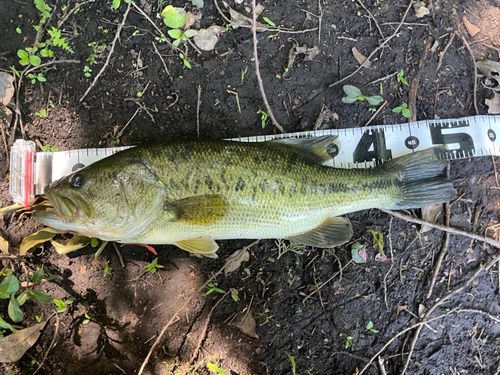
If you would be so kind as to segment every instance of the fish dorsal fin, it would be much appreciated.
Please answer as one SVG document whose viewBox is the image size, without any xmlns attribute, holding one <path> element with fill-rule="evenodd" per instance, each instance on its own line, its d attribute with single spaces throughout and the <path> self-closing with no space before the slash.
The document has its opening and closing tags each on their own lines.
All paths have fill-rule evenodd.
<svg viewBox="0 0 500 375">
<path fill-rule="evenodd" d="M 218 258 L 216 251 L 219 247 L 212 237 L 201 237 L 197 238 L 179 241 L 178 241 L 173 244 L 184 250 L 196 254 L 200 254 L 207 257 L 214 258 Z"/>
<path fill-rule="evenodd" d="M 226 215 L 229 205 L 226 199 L 219 195 L 201 195 L 190 197 L 167 203 L 164 206 L 164 210 L 170 213 L 172 217 L 172 220 L 194 225 L 207 225 L 215 223 Z"/>
<path fill-rule="evenodd" d="M 340 149 L 340 144 L 337 136 L 333 135 L 325 135 L 327 136 L 316 137 L 292 138 L 278 139 L 266 142 L 271 145 L 278 145 L 284 147 L 288 147 L 292 149 L 296 152 L 307 156 L 314 161 L 321 164 L 333 159 L 332 153 L 334 155 L 338 153 Z"/>
<path fill-rule="evenodd" d="M 287 239 L 302 244 L 322 248 L 328 248 L 341 245 L 349 241 L 352 236 L 353 232 L 351 224 L 348 218 L 340 217 L 335 217 L 331 218 L 328 218 L 316 227 L 302 234 L 290 237 Z"/>
</svg>

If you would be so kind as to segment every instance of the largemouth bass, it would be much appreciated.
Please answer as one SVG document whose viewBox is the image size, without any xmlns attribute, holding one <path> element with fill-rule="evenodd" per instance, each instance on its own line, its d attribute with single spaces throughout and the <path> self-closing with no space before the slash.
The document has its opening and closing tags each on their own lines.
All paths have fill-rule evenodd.
<svg viewBox="0 0 500 375">
<path fill-rule="evenodd" d="M 349 220 L 339 215 L 374 208 L 399 209 L 416 208 L 448 201 L 454 196 L 453 185 L 445 178 L 440 176 L 447 162 L 438 159 L 442 148 L 434 148 L 391 160 L 373 169 L 341 169 L 323 166 L 322 162 L 330 158 L 327 151 L 336 137 L 326 136 L 313 139 L 296 139 L 256 143 L 209 140 L 185 141 L 174 141 L 163 144 L 141 146 L 122 151 L 50 184 L 44 190 L 54 209 L 35 213 L 35 218 L 46 225 L 60 230 L 71 231 L 105 240 L 124 243 L 173 244 L 187 251 L 214 257 L 218 246 L 214 240 L 282 238 L 317 247 L 334 247 L 346 242 L 352 237 L 352 228 Z"/>
</svg>

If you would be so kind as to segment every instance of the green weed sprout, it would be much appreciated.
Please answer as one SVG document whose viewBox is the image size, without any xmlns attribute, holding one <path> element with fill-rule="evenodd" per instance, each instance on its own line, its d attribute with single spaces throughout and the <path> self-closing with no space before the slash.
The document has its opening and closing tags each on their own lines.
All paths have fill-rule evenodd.
<svg viewBox="0 0 500 375">
<path fill-rule="evenodd" d="M 373 328 L 374 325 L 372 321 L 369 321 L 366 327 L 369 330 L 374 333 L 378 333 L 381 332 Z"/>
<path fill-rule="evenodd" d="M 42 73 L 35 74 L 29 73 L 27 77 L 31 79 L 31 83 L 34 84 L 35 84 L 37 80 L 41 82 L 46 82 L 46 79 Z"/>
<path fill-rule="evenodd" d="M 296 375 L 296 364 L 293 356 L 291 355 L 286 351 L 285 352 L 290 360 L 290 361 L 292 365 L 292 374 L 295 375 Z"/>
<path fill-rule="evenodd" d="M 382 96 L 377 95 L 373 96 L 366 96 L 361 93 L 360 89 L 354 86 L 350 85 L 343 85 L 343 89 L 347 96 L 342 98 L 342 102 L 347 103 L 352 103 L 358 100 L 362 101 L 367 100 L 370 105 L 376 105 L 380 104 L 383 100 Z"/>
<path fill-rule="evenodd" d="M 218 366 L 211 362 L 208 362 L 207 364 L 207 368 L 211 373 L 220 374 L 226 374 L 227 372 L 227 370 L 222 368 L 219 368 Z"/>
<path fill-rule="evenodd" d="M 402 113 L 402 114 L 405 118 L 409 118 L 411 116 L 411 112 L 407 107 L 407 103 L 402 103 L 402 105 L 394 108 L 392 111 L 395 113 Z"/>
<path fill-rule="evenodd" d="M 223 290 L 219 288 L 215 287 L 215 285 L 211 283 L 209 283 L 205 286 L 210 289 L 202 295 L 205 296 L 206 296 L 215 291 L 216 292 L 223 294 L 227 293 Z"/>
<path fill-rule="evenodd" d="M 181 41 L 185 43 L 187 42 L 187 39 L 193 37 L 198 34 L 198 31 L 189 29 L 183 32 L 180 31 L 182 30 L 176 29 L 171 29 L 166 33 L 170 34 L 168 35 L 174 39 L 175 40 L 171 43 L 175 46 L 179 45 Z"/>
<path fill-rule="evenodd" d="M 147 264 L 144 268 L 145 271 L 143 272 L 148 272 L 152 274 L 154 274 L 158 269 L 163 268 L 164 268 L 164 266 L 157 263 L 158 259 L 159 258 L 155 258 L 152 262 Z"/>
<path fill-rule="evenodd" d="M 268 118 L 268 114 L 264 111 L 260 109 L 259 110 L 257 113 L 257 114 L 261 114 L 261 124 L 263 129 L 264 129 Z"/>
<path fill-rule="evenodd" d="M 401 70 L 397 75 L 397 81 L 406 85 L 408 85 L 408 83 L 404 77 L 403 78 L 404 72 L 404 71 L 402 68 Z"/>
</svg>

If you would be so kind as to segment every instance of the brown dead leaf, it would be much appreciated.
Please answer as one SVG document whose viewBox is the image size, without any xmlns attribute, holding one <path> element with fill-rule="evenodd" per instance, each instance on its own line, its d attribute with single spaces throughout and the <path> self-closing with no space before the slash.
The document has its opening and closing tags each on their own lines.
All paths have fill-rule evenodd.
<svg viewBox="0 0 500 375">
<path fill-rule="evenodd" d="M 421 18 L 429 14 L 430 13 L 429 9 L 425 6 L 425 4 L 421 2 L 418 2 L 413 5 L 415 13 L 415 15 L 417 18 Z"/>
<path fill-rule="evenodd" d="M 353 47 L 352 50 L 353 55 L 360 65 L 363 65 L 367 59 L 367 58 L 356 49 L 356 47 Z M 371 64 L 369 60 L 364 66 L 365 68 L 369 68 Z"/>
<path fill-rule="evenodd" d="M 408 305 L 399 305 L 396 309 L 396 319 L 397 319 L 400 312 L 408 307 Z"/>
<path fill-rule="evenodd" d="M 472 248 L 468 248 L 466 251 L 466 254 L 467 262 L 470 263 L 476 260 L 476 258 L 474 254 L 474 252 Z"/>
<path fill-rule="evenodd" d="M 5 254 L 9 254 L 9 245 L 8 241 L 7 241 L 2 237 L 0 237 L 0 248 L 1 252 Z"/>
<path fill-rule="evenodd" d="M 256 326 L 256 322 L 251 313 L 251 311 L 247 311 L 249 312 L 244 316 L 242 321 L 238 322 L 234 322 L 230 324 L 240 329 L 244 334 L 254 338 L 258 338 L 259 336 L 257 335 L 255 330 Z"/>
<path fill-rule="evenodd" d="M 492 99 L 485 99 L 485 103 L 488 107 L 488 114 L 500 114 L 500 93 L 498 92 L 494 92 L 494 95 Z"/>
<path fill-rule="evenodd" d="M 11 99 L 13 98 L 14 92 L 14 80 L 15 80 L 13 76 L 5 72 L 0 72 L 0 103 L 6 106 L 14 103 L 11 103 Z"/>
<path fill-rule="evenodd" d="M 440 214 L 442 214 L 443 209 L 443 205 L 441 204 L 436 204 L 434 205 L 428 206 L 422 208 L 422 219 L 430 223 L 435 224 Z M 431 227 L 426 225 L 422 225 L 421 230 L 422 234 L 423 233 L 427 232 L 432 229 Z"/>
<path fill-rule="evenodd" d="M 28 328 L 15 332 L 0 340 L 0 362 L 5 363 L 10 363 L 18 361 L 23 356 L 27 350 L 35 344 L 40 335 L 41 331 L 47 322 L 42 322 Z"/>
<path fill-rule="evenodd" d="M 468 20 L 466 16 L 463 16 L 463 22 L 467 30 L 471 37 L 473 37 L 480 32 L 480 28 L 473 24 L 469 21 Z"/>
<path fill-rule="evenodd" d="M 421 318 L 423 318 L 424 315 L 427 310 L 427 309 L 423 304 L 419 304 L 418 309 L 418 316 Z"/>
<path fill-rule="evenodd" d="M 244 248 L 239 250 L 238 250 L 232 254 L 228 257 L 224 266 L 224 270 L 225 274 L 226 275 L 236 270 L 240 267 L 242 262 L 250 261 L 249 260 L 249 252 Z"/>
<path fill-rule="evenodd" d="M 196 19 L 195 15 L 192 13 L 191 12 L 187 12 L 186 15 L 186 23 L 184 26 L 184 30 L 186 30 L 195 23 Z"/>
<path fill-rule="evenodd" d="M 227 3 L 223 1 L 223 4 L 229 12 L 231 17 L 231 26 L 235 29 L 242 25 L 251 26 L 253 22 L 252 18 L 247 17 L 231 8 Z M 257 31 L 265 31 L 263 30 L 258 30 L 261 29 L 267 29 L 269 28 L 267 24 L 263 24 L 256 21 L 256 25 Z M 256 12 L 259 8 L 259 3 L 256 7 Z"/>
<path fill-rule="evenodd" d="M 225 32 L 227 30 L 223 27 L 214 25 L 207 28 L 208 29 L 203 29 L 199 30 L 198 34 L 194 36 L 193 40 L 198 47 L 202 50 L 207 51 L 214 50 L 215 46 L 218 41 L 218 34 Z"/>
<path fill-rule="evenodd" d="M 309 48 L 306 45 L 300 46 L 296 43 L 295 42 L 289 52 L 289 58 L 287 68 L 288 69 L 292 67 L 297 55 L 301 54 L 305 54 L 304 60 L 309 61 L 313 60 L 319 53 L 320 49 L 316 46 Z"/>
</svg>

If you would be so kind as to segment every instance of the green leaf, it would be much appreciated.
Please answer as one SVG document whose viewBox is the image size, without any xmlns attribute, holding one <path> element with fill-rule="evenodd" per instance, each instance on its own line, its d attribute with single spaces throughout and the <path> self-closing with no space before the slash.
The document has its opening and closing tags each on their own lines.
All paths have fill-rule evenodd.
<svg viewBox="0 0 500 375">
<path fill-rule="evenodd" d="M 181 41 L 181 39 L 179 38 L 177 39 L 172 42 L 173 45 L 177 47 L 179 45 Z"/>
<path fill-rule="evenodd" d="M 184 65 L 189 69 L 191 69 L 191 66 L 189 62 L 187 61 L 189 60 L 183 59 Z"/>
<path fill-rule="evenodd" d="M 17 330 L 15 329 L 8 323 L 3 319 L 0 316 L 0 327 L 5 329 L 9 329 L 13 332 L 17 332 Z"/>
<path fill-rule="evenodd" d="M 40 290 L 35 291 L 29 290 L 28 291 L 28 296 L 33 299 L 40 303 L 44 304 L 48 303 L 53 300 L 53 297 L 52 296 L 47 294 Z"/>
<path fill-rule="evenodd" d="M 93 237 L 91 239 L 91 247 L 94 248 L 98 246 L 99 240 L 97 238 Z"/>
<path fill-rule="evenodd" d="M 352 259 L 354 262 L 359 264 L 366 263 L 366 252 L 362 252 L 364 250 L 364 245 L 362 245 L 358 243 L 354 243 L 351 247 L 351 253 Z"/>
<path fill-rule="evenodd" d="M 20 255 L 24 254 L 29 250 L 39 244 L 50 240 L 56 235 L 61 233 L 60 231 L 52 228 L 47 227 L 24 238 L 20 246 Z"/>
<path fill-rule="evenodd" d="M 180 8 L 176 8 L 171 5 L 167 5 L 161 13 L 164 23 L 169 27 L 174 29 L 183 27 L 186 23 L 186 13 L 184 9 Z"/>
<path fill-rule="evenodd" d="M 42 75 L 40 73 L 37 77 L 37 79 L 41 82 L 46 82 L 46 78 Z"/>
<path fill-rule="evenodd" d="M 402 112 L 402 107 L 395 107 L 392 111 L 395 113 L 399 113 Z"/>
<path fill-rule="evenodd" d="M 369 329 L 373 328 L 373 322 L 371 321 L 369 321 L 366 327 L 368 329 Z"/>
<path fill-rule="evenodd" d="M 16 298 L 20 306 L 24 305 L 24 304 L 26 301 L 28 297 L 27 292 L 25 292 L 21 294 Z"/>
<path fill-rule="evenodd" d="M 198 30 L 193 30 L 189 29 L 184 32 L 184 35 L 188 38 L 190 38 L 198 34 Z"/>
<path fill-rule="evenodd" d="M 375 96 L 366 97 L 366 99 L 369 103 L 369 104 L 373 105 L 377 105 L 383 101 L 383 98 L 380 96 L 377 95 Z"/>
<path fill-rule="evenodd" d="M 17 54 L 19 58 L 24 59 L 28 57 L 29 56 L 27 52 L 24 50 L 21 49 L 17 51 Z"/>
<path fill-rule="evenodd" d="M 179 38 L 181 35 L 182 34 L 180 30 L 176 29 L 171 29 L 167 31 L 167 32 L 169 36 L 175 39 Z"/>
<path fill-rule="evenodd" d="M 29 56 L 29 61 L 33 66 L 37 66 L 40 65 L 41 61 L 41 60 L 38 56 L 34 55 L 30 55 L 32 56 Z"/>
<path fill-rule="evenodd" d="M 69 297 L 66 301 L 66 304 L 72 304 L 74 302 L 74 298 L 73 297 Z"/>
<path fill-rule="evenodd" d="M 37 268 L 37 269 L 34 273 L 32 278 L 32 282 L 34 283 L 38 283 L 42 281 L 44 274 L 43 266 L 39 268 Z"/>
<path fill-rule="evenodd" d="M 11 295 L 10 301 L 8 307 L 8 314 L 12 321 L 17 322 L 15 323 L 20 322 L 23 320 L 24 314 L 20 308 L 20 306 L 18 300 L 13 296 L 15 295 Z"/>
<path fill-rule="evenodd" d="M 405 108 L 403 108 L 402 111 L 402 113 L 405 118 L 409 118 L 411 115 L 411 111 L 409 109 Z"/>
<path fill-rule="evenodd" d="M 66 306 L 64 302 L 64 301 L 57 299 L 54 298 L 53 301 L 57 307 L 56 309 L 57 313 L 61 313 L 65 311 L 66 310 Z"/>
<path fill-rule="evenodd" d="M 20 34 L 22 33 L 22 31 L 20 27 L 17 27 L 16 30 L 17 33 Z"/>
<path fill-rule="evenodd" d="M 112 3 L 111 8 L 116 10 L 117 9 L 119 8 L 121 1 L 122 0 L 113 0 Z"/>
<path fill-rule="evenodd" d="M 358 98 L 358 96 L 362 96 L 361 90 L 356 87 L 351 85 L 344 85 L 343 88 L 344 92 L 350 97 Z"/>
<path fill-rule="evenodd" d="M 358 98 L 356 97 L 343 97 L 342 100 L 342 102 L 347 103 L 352 103 L 358 100 Z"/>
<path fill-rule="evenodd" d="M 1 275 L 4 276 L 8 276 L 12 275 L 12 270 L 8 268 L 7 268 L 3 270 L 2 269 Z"/>
<path fill-rule="evenodd" d="M 296 364 L 293 356 L 291 355 L 286 351 L 285 352 L 290 360 L 290 361 L 292 365 L 292 374 L 295 375 L 296 373 Z"/>
<path fill-rule="evenodd" d="M 0 284 L 0 295 L 7 294 L 12 294 L 16 293 L 19 289 L 19 282 L 16 276 L 12 275 L 8 275 Z"/>
<path fill-rule="evenodd" d="M 192 0 L 192 4 L 197 7 L 199 8 L 203 8 L 204 4 L 204 0 Z"/>
<path fill-rule="evenodd" d="M 276 25 L 271 20 L 266 17 L 263 17 L 263 20 L 271 26 L 276 27 Z"/>
</svg>

